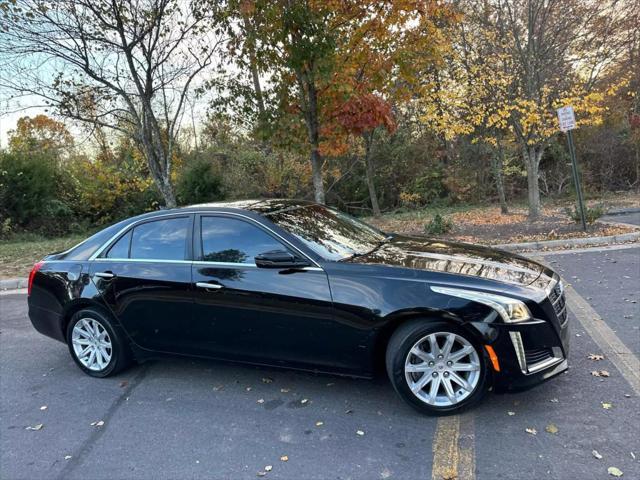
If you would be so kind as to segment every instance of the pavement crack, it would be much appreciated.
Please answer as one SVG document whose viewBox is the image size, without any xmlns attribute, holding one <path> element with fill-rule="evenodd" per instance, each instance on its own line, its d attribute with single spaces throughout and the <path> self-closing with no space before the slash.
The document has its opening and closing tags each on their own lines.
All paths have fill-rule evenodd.
<svg viewBox="0 0 640 480">
<path fill-rule="evenodd" d="M 105 422 L 104 426 L 94 429 L 87 439 L 83 443 L 80 449 L 65 465 L 54 480 L 65 480 L 70 477 L 72 472 L 76 470 L 90 453 L 97 442 L 110 426 L 110 421 L 118 410 L 135 389 L 147 375 L 150 368 L 150 363 L 145 363 L 140 367 L 139 371 L 121 392 L 108 409 L 105 414 L 101 419 Z"/>
</svg>

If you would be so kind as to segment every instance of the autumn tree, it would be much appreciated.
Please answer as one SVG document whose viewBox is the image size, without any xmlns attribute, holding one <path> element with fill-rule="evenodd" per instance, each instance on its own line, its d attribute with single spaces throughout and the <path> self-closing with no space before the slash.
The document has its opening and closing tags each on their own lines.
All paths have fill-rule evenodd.
<svg viewBox="0 0 640 480">
<path fill-rule="evenodd" d="M 603 92 L 595 90 L 597 79 L 621 52 L 622 44 L 615 34 L 621 21 L 619 2 L 592 0 L 496 0 L 487 2 L 491 10 L 480 26 L 486 29 L 496 38 L 493 47 L 503 61 L 494 67 L 501 77 L 510 76 L 508 99 L 498 115 L 505 119 L 519 146 L 527 172 L 529 211 L 531 219 L 540 215 L 539 165 L 548 142 L 557 131 L 556 108 L 566 104 L 572 104 L 582 125 L 601 121 Z"/>
<path fill-rule="evenodd" d="M 334 148 L 351 128 L 341 131 L 337 122 L 339 115 L 349 108 L 348 102 L 364 115 L 377 113 L 362 110 L 366 99 L 379 98 L 389 102 L 394 94 L 401 91 L 417 65 L 432 61 L 432 56 L 442 42 L 435 20 L 445 8 L 438 2 L 430 0 L 368 0 L 364 1 L 278 0 L 238 0 L 230 3 L 228 19 L 234 39 L 231 43 L 236 64 L 245 72 L 246 77 L 231 79 L 232 100 L 257 113 L 258 123 L 269 128 L 280 122 L 281 128 L 293 135 L 300 133 L 292 117 L 302 121 L 311 164 L 315 200 L 324 204 L 325 192 L 322 172 L 326 154 L 336 153 Z M 380 104 L 375 102 L 370 104 L 375 110 Z"/>
<path fill-rule="evenodd" d="M 197 3 L 169 0 L 0 0 L 0 49 L 3 53 L 5 67 L 0 74 L 0 86 L 11 90 L 17 95 L 34 95 L 44 99 L 47 105 L 68 118 L 119 131 L 133 137 L 146 158 L 152 176 L 168 207 L 176 206 L 174 189 L 171 178 L 176 142 L 187 98 L 198 76 L 212 64 L 222 40 L 222 33 L 211 28 L 211 12 Z"/>
<path fill-rule="evenodd" d="M 41 114 L 33 117 L 26 116 L 18 119 L 15 130 L 9 131 L 9 151 L 30 154 L 38 153 L 50 158 L 54 158 L 59 160 L 69 154 L 74 144 L 74 139 L 64 124 L 53 119 L 45 115 Z"/>
</svg>

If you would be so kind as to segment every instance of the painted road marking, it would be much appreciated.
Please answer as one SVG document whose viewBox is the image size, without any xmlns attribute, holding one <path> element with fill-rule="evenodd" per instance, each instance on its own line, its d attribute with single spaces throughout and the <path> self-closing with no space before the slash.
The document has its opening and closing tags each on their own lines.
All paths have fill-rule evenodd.
<svg viewBox="0 0 640 480">
<path fill-rule="evenodd" d="M 568 307 L 585 330 L 598 346 L 602 352 L 614 365 L 631 386 L 635 393 L 640 396 L 640 360 L 632 353 L 588 302 L 578 294 L 572 286 L 565 281 L 565 289 Z M 532 259 L 543 263 L 545 262 L 538 256 L 531 256 Z"/>
<path fill-rule="evenodd" d="M 439 418 L 437 424 L 432 445 L 433 459 L 431 480 L 475 480 L 475 437 L 473 417 L 472 412 L 462 415 L 458 415 Z"/>
<path fill-rule="evenodd" d="M 619 338 L 608 325 L 588 303 L 569 284 L 565 288 L 567 295 L 567 301 L 570 309 L 586 331 L 600 348 L 602 352 L 616 367 L 633 388 L 636 394 L 640 396 L 640 361 L 627 347 Z"/>
</svg>

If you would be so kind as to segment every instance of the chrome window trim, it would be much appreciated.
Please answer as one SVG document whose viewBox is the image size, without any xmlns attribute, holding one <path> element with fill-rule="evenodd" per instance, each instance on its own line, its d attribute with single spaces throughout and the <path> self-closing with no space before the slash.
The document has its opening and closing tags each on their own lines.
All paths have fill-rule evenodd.
<svg viewBox="0 0 640 480">
<path fill-rule="evenodd" d="M 159 259 L 140 259 L 118 258 L 106 258 L 102 257 L 100 258 L 96 258 L 91 261 L 102 262 L 116 262 L 120 263 L 124 262 L 129 263 L 164 263 L 185 264 L 189 264 L 194 263 L 190 260 L 181 260 Z"/>
<path fill-rule="evenodd" d="M 228 262 L 206 261 L 193 261 L 192 263 L 195 265 L 211 266 L 212 265 L 226 267 L 242 268 L 243 267 L 254 268 L 258 268 L 255 263 L 242 263 Z"/>
<path fill-rule="evenodd" d="M 286 239 L 269 227 L 258 222 L 249 216 L 235 212 L 230 212 L 211 210 L 181 212 L 174 212 L 155 216 L 139 220 L 123 228 L 115 234 L 100 247 L 89 257 L 88 261 L 103 260 L 100 255 L 111 245 L 113 241 L 129 230 L 134 228 L 141 223 L 145 223 L 159 219 L 169 217 L 176 217 L 200 214 L 201 215 L 224 216 L 233 216 L 242 218 L 261 228 L 266 230 L 282 242 L 297 252 L 314 265 L 316 267 L 304 267 L 307 268 L 317 268 L 323 271 L 320 265 L 297 247 L 293 245 Z M 120 261 L 161 261 L 150 259 L 121 259 Z M 196 263 L 190 260 L 167 260 L 170 262 L 179 262 Z M 249 265 L 251 264 L 233 263 L 229 264 L 235 266 L 242 265 Z M 203 262 L 209 264 L 224 263 L 226 262 Z M 115 259 L 105 259 L 104 260 L 117 260 Z"/>
</svg>

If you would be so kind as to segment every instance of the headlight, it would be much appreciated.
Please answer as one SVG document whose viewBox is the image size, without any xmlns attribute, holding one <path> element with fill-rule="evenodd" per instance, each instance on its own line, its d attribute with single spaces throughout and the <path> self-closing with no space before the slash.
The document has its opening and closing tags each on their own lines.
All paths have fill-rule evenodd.
<svg viewBox="0 0 640 480">
<path fill-rule="evenodd" d="M 516 299 L 499 295 L 470 290 L 444 287 L 432 286 L 431 290 L 435 292 L 479 302 L 492 308 L 500 315 L 504 322 L 511 323 L 526 321 L 532 318 L 527 306 L 522 302 Z"/>
</svg>

